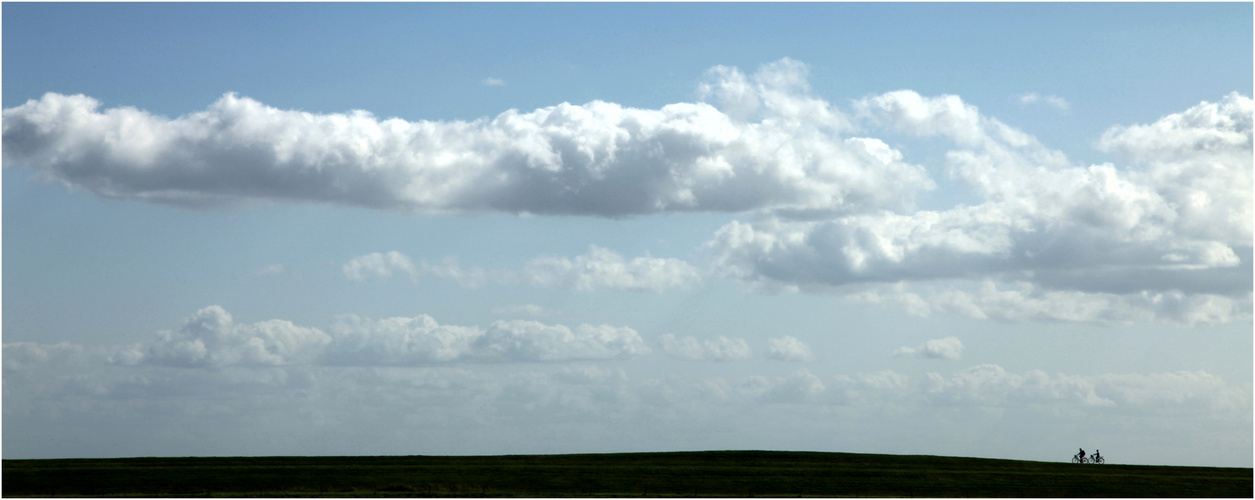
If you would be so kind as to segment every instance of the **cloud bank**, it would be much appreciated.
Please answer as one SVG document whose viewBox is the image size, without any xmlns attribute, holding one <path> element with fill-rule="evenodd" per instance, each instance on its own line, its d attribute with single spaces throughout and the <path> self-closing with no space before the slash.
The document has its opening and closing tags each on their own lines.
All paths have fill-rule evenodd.
<svg viewBox="0 0 1255 500">
<path fill-rule="evenodd" d="M 553 326 L 510 323 L 482 335 L 422 317 L 375 320 L 342 316 L 328 330 L 341 356 L 355 355 L 377 364 L 271 364 L 272 358 L 246 356 L 251 338 L 289 362 L 300 358 L 298 350 L 279 350 L 276 332 L 263 332 L 266 322 L 240 325 L 218 308 L 207 308 L 190 317 L 172 339 L 244 336 L 245 340 L 209 345 L 208 357 L 175 356 L 134 363 L 108 362 L 109 354 L 128 349 L 68 344 L 8 343 L 3 346 L 5 397 L 6 452 L 23 456 L 151 456 L 157 453 L 239 455 L 547 453 L 729 447 L 755 449 L 770 445 L 842 452 L 874 444 L 902 453 L 952 454 L 978 436 L 991 455 L 1038 460 L 1063 460 L 1047 446 L 1035 451 L 1024 447 L 1023 434 L 1072 435 L 1101 421 L 1102 447 L 1123 463 L 1243 464 L 1250 460 L 1251 389 L 1248 381 L 1227 381 L 1202 370 L 1078 375 L 1037 370 L 1013 371 L 992 363 L 915 376 L 891 371 L 848 373 L 804 369 L 774 376 L 750 373 L 660 374 L 653 363 L 643 370 L 588 362 L 478 365 L 473 371 L 453 362 L 427 362 L 475 355 L 477 343 L 497 359 L 543 360 L 542 351 L 564 358 L 601 356 L 624 333 L 605 330 L 566 333 Z M 305 345 L 321 344 L 316 335 L 296 335 Z M 217 360 L 218 366 L 189 363 L 196 360 Z M 564 339 L 565 346 L 551 350 L 553 339 Z"/>
<path fill-rule="evenodd" d="M 177 330 L 158 332 L 155 339 L 119 349 L 108 357 L 115 363 L 125 365 L 156 365 L 185 368 L 270 367 L 305 365 L 364 366 L 407 366 L 462 362 L 545 362 L 616 359 L 649 353 L 650 349 L 636 331 L 628 327 L 583 324 L 574 329 L 527 320 L 497 321 L 485 329 L 474 326 L 440 325 L 431 316 L 397 317 L 377 320 L 348 315 L 338 317 L 327 332 L 315 328 L 301 327 L 284 320 L 272 320 L 249 324 L 236 324 L 229 313 L 218 306 L 209 306 L 189 317 Z M 47 358 L 44 350 L 36 350 L 32 356 Z"/>
<path fill-rule="evenodd" d="M 698 360 L 726 361 L 749 358 L 752 354 L 752 350 L 744 339 L 726 337 L 721 335 L 714 339 L 701 340 L 692 336 L 678 336 L 669 333 L 663 335 L 660 340 L 661 347 L 665 353 L 677 359 Z"/>
<path fill-rule="evenodd" d="M 417 265 L 405 254 L 394 251 L 384 253 L 376 252 L 352 258 L 340 268 L 346 279 L 363 282 L 369 278 L 387 278 L 395 274 L 408 275 L 413 281 L 426 274 L 454 280 L 469 288 L 481 286 L 488 282 L 568 289 L 579 291 L 607 290 L 660 293 L 670 289 L 683 288 L 700 283 L 703 274 L 688 262 L 673 258 L 638 257 L 630 260 L 611 250 L 592 245 L 587 253 L 571 259 L 553 256 L 542 256 L 529 260 L 521 270 L 485 270 L 477 267 L 463 268 L 454 256 L 434 264 L 421 260 Z"/>
</svg>

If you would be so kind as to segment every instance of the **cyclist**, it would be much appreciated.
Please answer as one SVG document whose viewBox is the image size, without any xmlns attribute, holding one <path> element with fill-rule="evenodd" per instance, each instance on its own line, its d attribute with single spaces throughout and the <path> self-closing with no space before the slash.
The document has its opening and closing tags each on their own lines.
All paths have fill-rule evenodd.
<svg viewBox="0 0 1255 500">
<path fill-rule="evenodd" d="M 1086 462 L 1085 461 L 1086 454 L 1084 450 L 1083 449 L 1079 449 L 1079 456 L 1082 463 Z"/>
<path fill-rule="evenodd" d="M 1101 458 L 1100 451 L 1101 450 L 1096 450 L 1094 454 L 1092 456 L 1093 461 L 1096 463 Z"/>
</svg>

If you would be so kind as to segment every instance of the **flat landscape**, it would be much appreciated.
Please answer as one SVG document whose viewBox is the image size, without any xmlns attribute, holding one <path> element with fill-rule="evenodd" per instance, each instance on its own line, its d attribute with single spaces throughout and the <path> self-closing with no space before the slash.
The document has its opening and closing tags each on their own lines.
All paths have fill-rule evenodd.
<svg viewBox="0 0 1255 500">
<path fill-rule="evenodd" d="M 162 496 L 285 497 L 865 497 L 1253 497 L 1252 468 L 1098 465 L 948 457 L 802 452 L 741 451 L 698 452 L 565 455 L 467 456 L 156 458 L 3 460 L 2 495 L 11 497 L 90 496 L 150 497 Z"/>
</svg>

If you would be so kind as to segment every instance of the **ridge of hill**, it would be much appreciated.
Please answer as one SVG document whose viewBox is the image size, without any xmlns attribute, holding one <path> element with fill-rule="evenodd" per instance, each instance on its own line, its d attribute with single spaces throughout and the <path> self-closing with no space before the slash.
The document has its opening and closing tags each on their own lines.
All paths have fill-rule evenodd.
<svg viewBox="0 0 1255 500">
<path fill-rule="evenodd" d="M 475 497 L 800 497 L 916 496 L 943 497 L 1252 497 L 1255 480 L 1251 468 L 1157 466 L 1105 464 L 1099 465 L 938 456 L 768 451 L 706 451 L 696 452 L 475 456 L 248 457 L 210 457 L 2 460 L 2 496 L 99 496 L 350 497 L 373 496 L 423 497 L 432 496 Z"/>
</svg>

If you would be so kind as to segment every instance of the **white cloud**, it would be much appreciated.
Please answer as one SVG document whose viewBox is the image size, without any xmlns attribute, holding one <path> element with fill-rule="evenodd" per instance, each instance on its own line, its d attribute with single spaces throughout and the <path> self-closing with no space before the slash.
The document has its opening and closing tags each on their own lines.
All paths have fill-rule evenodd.
<svg viewBox="0 0 1255 500">
<path fill-rule="evenodd" d="M 571 288 L 576 290 L 587 291 L 602 289 L 660 293 L 669 289 L 686 287 L 700 281 L 700 273 L 696 268 L 684 261 L 672 258 L 637 257 L 629 261 L 617 253 L 594 245 L 585 255 L 578 256 L 573 260 L 557 257 L 540 257 L 527 262 L 523 270 L 515 274 L 516 279 L 524 283 L 539 286 Z"/>
<path fill-rule="evenodd" d="M 1070 108 L 1069 103 L 1063 98 L 1053 95 L 1041 95 L 1035 92 L 1032 92 L 1019 95 L 1019 102 L 1026 104 L 1041 102 L 1048 104 L 1066 113 Z"/>
<path fill-rule="evenodd" d="M 524 304 L 520 305 L 513 305 L 501 306 L 492 308 L 491 313 L 499 315 L 523 315 L 535 317 L 547 316 L 551 313 L 541 306 L 534 304 Z"/>
<path fill-rule="evenodd" d="M 768 339 L 768 357 L 784 361 L 809 361 L 814 359 L 814 355 L 809 346 L 797 338 L 790 336 L 785 336 L 777 338 Z"/>
<path fill-rule="evenodd" d="M 127 348 L 87 348 L 73 344 L 4 344 L 6 453 L 22 456 L 135 456 L 204 454 L 206 449 L 222 455 L 400 454 L 417 449 L 449 454 L 569 453 L 724 447 L 759 449 L 765 446 L 814 447 L 816 434 L 830 437 L 818 451 L 846 451 L 877 443 L 883 451 L 967 455 L 993 449 L 1000 456 L 1040 460 L 1066 460 L 1048 449 L 1025 449 L 1023 432 L 1066 433 L 1101 423 L 1102 449 L 1122 463 L 1240 464 L 1249 459 L 1251 393 L 1248 381 L 1228 382 L 1204 370 L 1076 375 L 1035 370 L 1010 371 L 992 363 L 918 377 L 889 371 L 844 374 L 800 370 L 784 375 L 756 375 L 737 370 L 731 378 L 686 376 L 680 372 L 645 372 L 593 363 L 499 365 L 471 370 L 454 363 L 405 364 L 435 357 L 438 344 L 466 350 L 464 337 L 450 330 L 451 341 L 406 351 L 401 345 L 435 336 L 443 326 L 421 317 L 352 322 L 329 329 L 354 328 L 395 338 L 386 352 L 409 352 L 414 358 L 391 367 L 380 364 L 252 366 L 226 364 L 211 370 L 191 370 L 145 363 L 105 363 L 109 353 Z M 516 355 L 552 336 L 542 334 L 514 345 Z M 624 435 L 623 428 L 649 428 L 650 432 Z M 526 331 L 533 327 L 509 324 L 506 330 Z M 981 448 L 964 448 L 978 435 Z M 942 436 L 929 430 L 946 427 Z"/>
<path fill-rule="evenodd" d="M 186 367 L 263 366 L 281 366 L 298 363 L 310 363 L 316 359 L 332 338 L 317 328 L 299 327 L 288 321 L 272 320 L 249 324 L 236 324 L 231 315 L 219 306 L 210 306 L 200 310 L 186 320 L 178 330 L 158 332 L 156 340 L 134 344 L 116 354 L 115 361 L 124 364 L 137 364 L 142 363 Z"/>
<path fill-rule="evenodd" d="M 111 363 L 122 365 L 160 365 L 189 368 L 293 366 L 408 366 L 463 362 L 539 362 L 618 359 L 649 353 L 649 348 L 636 331 L 628 327 L 583 324 L 573 329 L 563 325 L 549 325 L 534 321 L 495 321 L 486 330 L 476 326 L 441 325 L 428 315 L 374 319 L 348 315 L 337 316 L 327 333 L 315 328 L 301 327 L 285 320 L 272 320 L 249 324 L 236 324 L 229 313 L 217 306 L 210 306 L 189 317 L 178 330 L 157 332 L 156 339 L 113 350 L 108 356 Z M 65 352 L 71 345 L 46 347 L 19 343 L 6 352 L 6 362 L 20 367 L 32 360 L 45 361 L 51 357 L 49 352 Z"/>
<path fill-rule="evenodd" d="M 847 406 L 901 410 L 905 406 L 955 406 L 973 408 L 1028 408 L 1066 410 L 1103 408 L 1129 415 L 1145 415 L 1144 411 L 1164 411 L 1173 414 L 1193 410 L 1250 416 L 1251 393 L 1246 383 L 1233 384 L 1202 370 L 1149 373 L 1112 373 L 1089 375 L 1050 374 L 1037 369 L 1015 374 L 996 364 L 979 364 L 946 374 L 928 373 L 918 379 L 891 370 L 821 377 L 804 368 L 784 377 L 745 376 L 737 380 L 672 378 L 663 385 L 643 379 L 635 390 L 651 392 L 667 386 L 674 396 L 670 402 L 695 401 L 685 392 L 703 393 L 725 403 L 773 402 Z M 501 361 L 541 361 L 610 359 L 649 352 L 632 329 L 583 325 L 574 331 L 561 326 L 527 321 L 497 322 L 485 332 L 469 327 L 440 325 L 427 316 L 373 320 L 345 315 L 331 328 L 337 345 L 327 346 L 342 356 L 350 346 L 374 349 L 355 363 L 324 364 L 320 369 L 345 375 L 326 379 L 346 381 L 367 372 L 375 382 L 451 390 L 447 397 L 458 398 L 456 391 L 473 388 L 450 383 L 448 375 L 477 378 L 492 377 L 485 372 L 470 372 L 457 368 L 360 368 L 454 360 L 470 356 Z M 117 397 L 128 385 L 181 384 L 184 371 L 165 371 L 162 365 L 182 367 L 211 365 L 189 361 L 184 355 L 176 363 L 155 362 L 146 355 L 140 363 L 120 362 L 114 355 L 134 351 L 136 346 L 90 348 L 70 343 L 46 344 L 18 342 L 3 344 L 5 376 L 22 382 L 11 387 L 16 393 L 28 388 L 53 396 L 67 394 Z M 306 368 L 296 364 L 238 363 L 248 356 L 212 356 L 232 349 L 236 346 L 210 346 L 211 358 L 229 362 L 213 364 L 219 370 L 191 370 L 214 377 L 212 384 L 241 384 L 289 388 L 310 382 L 298 379 Z M 539 377 L 576 385 L 621 384 L 632 381 L 624 370 L 584 364 L 563 364 L 548 373 L 509 370 L 502 374 L 510 379 Z M 257 332 L 280 321 L 235 326 L 219 307 L 207 307 L 188 319 L 179 333 L 219 331 L 234 328 L 259 338 L 269 335 Z M 327 345 L 317 331 L 313 343 L 299 335 L 282 340 L 271 334 L 265 341 L 288 344 L 271 354 L 291 356 L 293 345 Z M 70 391 L 47 392 L 47 383 L 89 384 Z M 83 371 L 102 370 L 110 376 L 82 376 Z M 169 395 L 195 396 L 171 386 Z M 147 397 L 163 397 L 150 391 Z"/>
<path fill-rule="evenodd" d="M 86 358 L 92 354 L 81 345 L 64 342 L 53 344 L 45 344 L 26 342 L 3 343 L 3 369 L 6 374 L 12 373 L 17 374 L 28 368 L 47 364 L 60 365 L 65 365 L 85 362 Z"/>
<path fill-rule="evenodd" d="M 573 289 L 578 291 L 611 290 L 660 293 L 670 289 L 687 287 L 700 282 L 701 275 L 698 269 L 684 261 L 673 258 L 638 257 L 630 260 L 611 250 L 592 245 L 587 253 L 571 259 L 551 256 L 538 257 L 528 261 L 521 270 L 498 270 L 490 271 L 477 267 L 463 268 L 456 257 L 450 256 L 435 264 L 423 260 L 416 264 L 406 255 L 398 252 L 372 253 L 353 258 L 342 266 L 342 272 L 348 280 L 361 281 L 371 277 L 388 277 L 394 274 L 408 274 L 413 280 L 426 274 L 454 280 L 466 288 L 476 288 L 490 282 Z"/>
<path fill-rule="evenodd" d="M 562 325 L 546 325 L 535 321 L 516 320 L 495 322 L 473 343 L 474 355 L 485 358 L 521 361 L 547 361 L 613 359 L 649 353 L 649 349 L 636 331 L 627 327 L 581 325 L 573 331 Z"/>
<path fill-rule="evenodd" d="M 705 247 L 713 253 L 714 274 L 764 287 L 791 290 L 820 290 L 853 284 L 959 280 L 1026 282 L 1056 302 L 1071 297 L 1117 297 L 1106 302 L 1164 301 L 1183 293 L 1187 303 L 1209 303 L 1217 318 L 1226 318 L 1220 297 L 1235 303 L 1230 319 L 1244 318 L 1241 303 L 1250 293 L 1252 170 L 1250 119 L 1241 113 L 1251 108 L 1251 99 L 1232 94 L 1221 104 L 1206 103 L 1148 126 L 1116 128 L 1104 135 L 1103 147 L 1128 156 L 1138 168 L 1122 170 L 1110 164 L 1075 167 L 1060 153 L 1046 148 L 1030 136 L 981 114 L 955 96 L 928 98 L 907 90 L 863 99 L 855 104 L 864 120 L 910 134 L 947 136 L 959 147 L 946 156 L 953 177 L 972 186 L 985 201 L 939 211 L 875 212 L 804 221 L 768 217 L 750 224 L 734 221 L 722 227 Z M 1101 312 L 1079 303 L 1062 317 L 1125 316 L 1121 311 Z M 903 296 L 903 303 L 919 314 L 932 309 L 920 298 Z M 958 291 L 950 305 L 957 308 L 972 294 Z"/>
<path fill-rule="evenodd" d="M 911 347 L 903 346 L 894 351 L 895 356 L 916 356 L 930 358 L 959 359 L 964 348 L 963 343 L 957 338 L 952 336 L 939 339 L 929 340 L 919 346 Z"/>
<path fill-rule="evenodd" d="M 1115 402 L 1095 394 L 1093 381 L 1082 377 L 1070 376 L 1051 376 L 1043 372 L 1035 370 L 1022 375 L 1006 372 L 1000 365 L 984 364 L 958 371 L 948 377 L 930 372 L 922 390 L 929 403 L 937 405 L 953 405 L 987 407 L 1009 406 L 1020 407 L 1027 405 L 1058 405 L 1113 406 Z"/>
<path fill-rule="evenodd" d="M 330 329 L 333 339 L 323 358 L 323 362 L 335 365 L 375 366 L 416 365 L 457 361 L 465 358 L 471 353 L 473 342 L 484 334 L 479 328 L 439 324 L 432 317 L 425 315 L 407 318 L 397 317 L 374 320 L 349 314 L 337 317 Z"/>
<path fill-rule="evenodd" d="M 394 251 L 384 253 L 375 252 L 352 258 L 342 266 L 342 271 L 346 278 L 352 281 L 363 281 L 371 277 L 387 278 L 395 274 L 408 275 L 413 281 L 424 275 L 431 275 L 456 281 L 465 288 L 478 288 L 494 277 L 489 272 L 477 267 L 463 268 L 456 256 L 450 256 L 437 263 L 421 261 L 416 265 L 408 255 Z"/>
<path fill-rule="evenodd" d="M 1252 237 L 1252 211 L 1255 206 L 1252 189 L 1252 116 L 1255 112 L 1255 101 L 1234 92 L 1219 102 L 1203 102 L 1182 112 L 1168 115 L 1152 124 L 1113 127 L 1104 133 L 1099 142 L 1099 149 L 1117 154 L 1142 170 L 1131 176 L 1135 181 L 1151 186 L 1174 211 L 1168 225 L 1181 239 L 1200 243 L 1210 241 L 1230 246 L 1250 244 Z"/>
<path fill-rule="evenodd" d="M 980 115 L 977 107 L 963 102 L 959 96 L 945 95 L 934 98 L 924 97 L 911 90 L 900 90 L 862 99 L 854 104 L 860 116 L 877 124 L 889 126 L 901 132 L 923 136 L 942 135 L 965 147 L 976 147 L 988 140 L 987 129 L 998 122 Z"/>
<path fill-rule="evenodd" d="M 1249 414 L 1251 401 L 1249 392 L 1240 387 L 1230 385 L 1213 375 L 1200 371 L 1141 374 L 1109 374 L 1086 376 L 1057 374 L 1051 375 L 1039 370 L 1031 370 L 1022 374 L 1009 373 L 998 365 L 984 364 L 958 371 L 947 377 L 932 372 L 921 388 L 931 404 L 1009 407 L 1054 407 L 1058 409 L 1071 405 L 1105 408 L 1125 414 L 1145 414 L 1146 410 L 1174 413 L 1190 407 L 1202 412 L 1218 411 Z"/>
<path fill-rule="evenodd" d="M 520 361 L 527 362 L 614 359 L 649 353 L 649 349 L 633 328 L 604 325 L 581 325 L 573 330 L 563 325 L 549 325 L 533 321 L 496 321 L 487 328 L 441 325 L 427 315 L 410 318 L 365 319 L 350 315 L 339 318 L 331 330 L 334 339 L 325 358 L 328 363 L 355 365 L 416 365 L 449 362 Z"/>
<path fill-rule="evenodd" d="M 1218 154 L 1251 148 L 1252 116 L 1255 112 L 1255 105 L 1250 98 L 1233 92 L 1219 102 L 1203 102 L 1183 112 L 1167 115 L 1150 125 L 1115 126 L 1104 134 L 1099 144 L 1103 150 L 1119 152 L 1137 161 L 1153 161 L 1159 159 L 1173 161 L 1209 153 Z"/>
<path fill-rule="evenodd" d="M 416 278 L 419 271 L 408 256 L 395 251 L 384 253 L 375 252 L 356 257 L 345 263 L 342 267 L 342 271 L 346 278 L 353 281 L 363 281 L 373 277 L 386 278 L 391 276 L 395 273 L 402 273 Z"/>
<path fill-rule="evenodd" d="M 1230 385 L 1218 377 L 1202 371 L 1180 371 L 1145 375 L 1131 374 L 1106 374 L 1092 378 L 1095 393 L 1119 405 L 1131 407 L 1154 407 L 1179 408 L 1187 406 L 1216 411 L 1251 411 L 1251 393 Z"/>
<path fill-rule="evenodd" d="M 86 96 L 50 93 L 3 112 L 3 139 L 6 164 L 34 169 L 42 178 L 107 197 L 189 206 L 219 206 L 254 201 L 296 201 L 330 203 L 409 212 L 494 212 L 612 216 L 666 212 L 776 209 L 851 212 L 910 206 L 915 195 L 934 186 L 923 169 L 882 154 L 883 144 L 847 141 L 840 136 L 849 120 L 826 102 L 807 95 L 804 64 L 786 60 L 766 66 L 749 79 L 730 67 L 714 70 L 706 87 L 735 117 L 708 103 L 676 103 L 657 109 L 637 109 L 597 100 L 580 106 L 564 103 L 527 112 L 510 110 L 490 119 L 445 122 L 380 119 L 363 110 L 326 115 L 279 109 L 229 93 L 205 110 L 171 119 L 128 107 L 101 109 L 101 102 Z M 756 102 L 751 122 L 738 111 L 744 102 Z M 736 88 L 733 102 L 723 89 Z"/>
<path fill-rule="evenodd" d="M 749 358 L 752 352 L 747 342 L 743 339 L 734 339 L 723 336 L 719 336 L 714 339 L 700 340 L 691 336 L 678 337 L 673 334 L 667 333 L 660 338 L 660 343 L 663 349 L 667 354 L 680 359 L 725 361 Z"/>
<path fill-rule="evenodd" d="M 480 84 L 487 86 L 502 86 L 507 85 L 505 81 L 499 78 L 490 78 L 492 77 L 481 80 Z"/>
<path fill-rule="evenodd" d="M 851 299 L 877 304 L 895 304 L 918 316 L 928 316 L 934 311 L 951 313 L 975 319 L 994 319 L 1007 321 L 1076 322 L 1122 324 L 1153 321 L 1189 325 L 1226 323 L 1252 318 L 1252 302 L 1250 293 L 1233 297 L 1201 293 L 1187 294 L 1178 290 L 1159 292 L 1146 291 L 1123 294 L 1049 290 L 1028 282 L 1013 282 L 1000 286 L 992 281 L 986 280 L 978 283 L 946 282 L 941 284 L 908 286 L 903 283 L 877 287 L 850 295 Z"/>
</svg>

